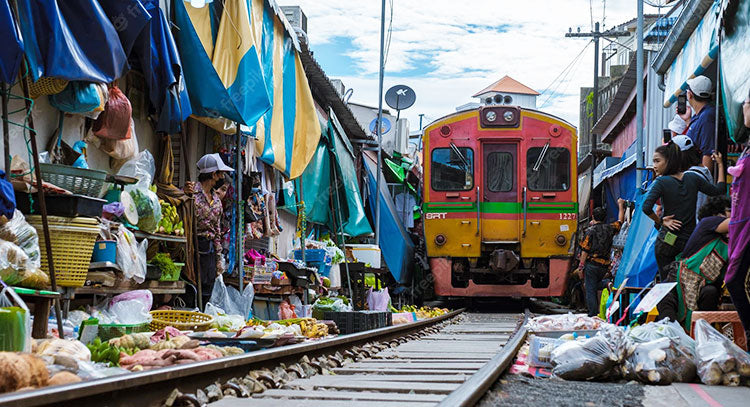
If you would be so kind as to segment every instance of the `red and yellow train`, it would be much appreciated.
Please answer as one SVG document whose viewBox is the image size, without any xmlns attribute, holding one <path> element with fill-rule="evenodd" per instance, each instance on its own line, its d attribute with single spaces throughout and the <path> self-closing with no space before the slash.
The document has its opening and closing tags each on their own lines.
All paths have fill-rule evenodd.
<svg viewBox="0 0 750 407">
<path fill-rule="evenodd" d="M 557 117 L 538 111 L 515 106 L 487 105 L 472 110 L 458 112 L 439 119 L 424 129 L 423 137 L 424 149 L 424 231 L 435 294 L 442 297 L 528 297 L 561 296 L 565 290 L 574 244 L 578 214 L 576 157 L 577 137 L 575 127 Z"/>
</svg>

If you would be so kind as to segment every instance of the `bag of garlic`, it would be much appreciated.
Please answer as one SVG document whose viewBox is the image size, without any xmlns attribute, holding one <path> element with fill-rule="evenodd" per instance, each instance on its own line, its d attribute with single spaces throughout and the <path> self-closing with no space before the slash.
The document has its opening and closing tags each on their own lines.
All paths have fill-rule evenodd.
<svg viewBox="0 0 750 407">
<path fill-rule="evenodd" d="M 750 384 L 750 355 L 744 351 L 714 328 L 706 320 L 697 320 L 695 324 L 694 331 L 696 342 L 696 362 L 700 379 L 704 384 L 713 385 L 739 386 L 742 382 Z"/>
<path fill-rule="evenodd" d="M 626 361 L 623 367 L 623 376 L 630 380 L 637 380 L 645 384 L 668 385 L 674 382 L 691 382 L 695 376 L 696 368 L 691 355 L 682 350 L 676 342 L 666 336 L 661 338 L 641 343 L 632 343 L 628 348 Z"/>
</svg>

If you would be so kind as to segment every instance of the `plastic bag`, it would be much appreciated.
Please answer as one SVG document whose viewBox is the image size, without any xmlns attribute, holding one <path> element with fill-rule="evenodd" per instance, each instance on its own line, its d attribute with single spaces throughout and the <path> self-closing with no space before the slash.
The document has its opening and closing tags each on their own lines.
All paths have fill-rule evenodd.
<svg viewBox="0 0 750 407">
<path fill-rule="evenodd" d="M 205 313 L 214 317 L 214 327 L 223 330 L 238 331 L 246 326 L 246 319 L 242 315 L 234 314 L 228 314 L 222 309 L 209 302 L 206 304 Z"/>
<path fill-rule="evenodd" d="M 24 301 L 17 295 L 13 289 L 3 284 L 3 288 L 0 294 L 0 330 L 3 334 L 0 337 L 0 350 L 4 351 L 27 352 L 31 352 L 31 326 L 30 313 L 28 308 Z"/>
<path fill-rule="evenodd" d="M 602 325 L 605 322 L 597 317 L 590 317 L 584 314 L 577 314 L 569 313 L 562 315 L 545 315 L 532 318 L 526 325 L 528 330 L 534 332 L 554 330 L 588 330 L 599 329 Z"/>
<path fill-rule="evenodd" d="M 635 343 L 642 343 L 664 338 L 669 338 L 679 347 L 681 351 L 687 354 L 692 358 L 695 354 L 695 340 L 686 334 L 684 330 L 679 323 L 667 319 L 638 326 L 629 330 L 627 334 L 629 339 Z"/>
<path fill-rule="evenodd" d="M 91 112 L 98 108 L 101 104 L 101 96 L 96 83 L 79 81 L 71 81 L 62 92 L 47 96 L 51 105 L 61 111 L 69 113 L 84 113 Z"/>
<path fill-rule="evenodd" d="M 133 120 L 131 118 L 127 132 L 127 137 L 120 139 L 99 139 L 98 148 L 115 160 L 126 161 L 133 159 L 138 152 L 139 144 L 138 144 Z M 95 141 L 92 142 L 96 145 Z"/>
<path fill-rule="evenodd" d="M 110 306 L 108 312 L 116 324 L 125 324 L 129 325 L 146 323 L 151 322 L 152 318 L 150 312 L 150 307 L 148 307 L 141 301 L 136 299 L 130 300 L 120 301 Z"/>
<path fill-rule="evenodd" d="M 214 306 L 224 310 L 229 315 L 239 315 L 246 319 L 250 317 L 252 311 L 252 307 L 254 296 L 254 288 L 252 284 L 246 284 L 241 294 L 235 287 L 227 287 L 223 281 L 223 275 L 218 275 L 215 281 L 211 297 L 209 301 Z"/>
<path fill-rule="evenodd" d="M 161 207 L 158 197 L 156 193 L 147 188 L 139 188 L 129 192 L 136 206 L 138 217 L 138 228 L 143 231 L 149 233 L 155 233 L 162 218 Z"/>
<path fill-rule="evenodd" d="M 116 304 L 120 302 L 127 301 L 138 301 L 143 304 L 143 305 L 146 310 L 150 310 L 153 305 L 153 294 L 148 290 L 133 290 L 113 297 L 109 304 L 110 308 Z"/>
<path fill-rule="evenodd" d="M 623 373 L 625 377 L 631 380 L 637 380 L 645 384 L 666 385 L 676 382 L 691 382 L 696 375 L 696 368 L 691 356 L 681 350 L 677 343 L 666 337 L 650 341 L 632 344 L 629 350 Z"/>
<path fill-rule="evenodd" d="M 132 108 L 130 102 L 116 85 L 109 90 L 109 98 L 106 104 L 103 112 L 99 115 L 98 119 L 94 122 L 93 129 L 95 135 L 102 138 L 119 140 L 127 138 L 128 130 L 132 114 Z"/>
<path fill-rule="evenodd" d="M 120 228 L 116 236 L 117 244 L 117 250 L 116 261 L 126 279 L 132 279 L 138 283 L 145 281 L 147 263 L 147 257 L 146 253 L 148 246 L 148 242 L 146 238 L 139 244 L 136 240 L 132 232 L 124 228 Z"/>
<path fill-rule="evenodd" d="M 383 290 L 375 291 L 370 287 L 367 298 L 368 309 L 372 311 L 388 311 L 388 306 L 390 302 L 390 296 L 388 292 L 388 288 L 384 288 Z"/>
<path fill-rule="evenodd" d="M 124 190 L 129 191 L 138 188 L 148 188 L 151 184 L 156 172 L 156 166 L 155 161 L 152 155 L 147 149 L 137 154 L 135 158 L 125 163 L 118 172 L 118 175 L 134 177 L 138 179 L 138 182 L 134 185 L 127 185 Z"/>
<path fill-rule="evenodd" d="M 24 267 L 30 269 L 37 269 L 41 267 L 41 258 L 38 234 L 35 228 L 28 223 L 23 215 L 19 210 L 15 210 L 13 218 L 0 228 L 0 239 L 13 243 L 22 249 L 27 256 L 29 263 Z"/>
<path fill-rule="evenodd" d="M 696 362 L 700 379 L 704 384 L 715 385 L 738 386 L 743 378 L 746 382 L 750 376 L 750 354 L 745 352 L 730 340 L 715 329 L 703 319 L 695 321 L 694 331 L 696 342 Z"/>
<path fill-rule="evenodd" d="M 551 353 L 551 362 L 554 367 L 552 371 L 554 375 L 566 380 L 587 380 L 604 379 L 610 377 L 614 369 L 619 362 L 619 358 L 606 339 L 601 334 L 583 341 L 572 341 L 566 342 L 555 348 Z"/>
</svg>

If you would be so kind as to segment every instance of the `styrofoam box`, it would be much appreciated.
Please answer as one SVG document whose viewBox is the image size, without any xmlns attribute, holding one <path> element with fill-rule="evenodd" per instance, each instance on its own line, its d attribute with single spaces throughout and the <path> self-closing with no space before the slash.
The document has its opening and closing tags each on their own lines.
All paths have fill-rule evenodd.
<svg viewBox="0 0 750 407">
<path fill-rule="evenodd" d="M 346 247 L 351 249 L 353 255 L 359 262 L 369 264 L 373 268 L 377 269 L 381 268 L 381 251 L 379 246 L 370 244 L 347 244 Z"/>
</svg>

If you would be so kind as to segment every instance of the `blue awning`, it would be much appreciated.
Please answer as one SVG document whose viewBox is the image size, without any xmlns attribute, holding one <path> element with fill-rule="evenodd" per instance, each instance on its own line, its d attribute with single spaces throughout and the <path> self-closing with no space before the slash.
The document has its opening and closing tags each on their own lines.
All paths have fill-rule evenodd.
<svg viewBox="0 0 750 407">
<path fill-rule="evenodd" d="M 603 181 L 616 175 L 635 164 L 637 156 L 635 153 L 636 151 L 636 144 L 634 141 L 619 160 L 619 161 L 613 164 L 609 161 L 603 161 L 600 165 L 607 163 L 607 167 L 598 172 L 599 167 L 594 171 L 594 188 L 598 187 Z"/>
<path fill-rule="evenodd" d="M 17 78 L 18 72 L 23 55 L 23 45 L 15 22 L 12 15 L 9 2 L 0 2 L 0 38 L 2 38 L 4 43 L 0 50 L 0 81 L 7 83 L 13 83 Z"/>
</svg>

